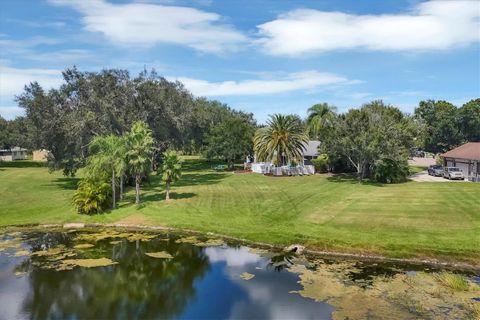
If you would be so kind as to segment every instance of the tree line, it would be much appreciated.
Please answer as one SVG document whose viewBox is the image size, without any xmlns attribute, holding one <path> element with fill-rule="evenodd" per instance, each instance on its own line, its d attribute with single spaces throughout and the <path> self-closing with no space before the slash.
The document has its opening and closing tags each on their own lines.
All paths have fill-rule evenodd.
<svg viewBox="0 0 480 320">
<path fill-rule="evenodd" d="M 51 170 L 63 170 L 64 174 L 73 176 L 79 168 L 85 167 L 98 176 L 95 167 L 105 168 L 103 155 L 108 154 L 106 147 L 115 142 L 117 146 L 110 146 L 121 154 L 123 163 L 109 164 L 117 172 L 105 171 L 119 179 L 127 178 L 143 180 L 150 171 L 159 169 L 166 150 L 176 150 L 185 154 L 203 154 L 206 158 L 224 160 L 230 168 L 247 155 L 256 153 L 259 160 L 268 160 L 277 165 L 287 163 L 301 163 L 302 147 L 309 139 L 321 140 L 321 154 L 317 162 L 320 168 L 337 172 L 356 172 L 359 179 L 371 178 L 384 182 L 402 181 L 408 173 L 406 160 L 414 148 L 434 153 L 444 152 L 467 141 L 480 141 L 480 99 L 471 100 L 459 108 L 446 101 L 422 100 L 412 115 L 404 113 L 397 108 L 378 100 L 339 114 L 336 108 L 323 102 L 310 108 L 306 120 L 294 115 L 272 115 L 265 125 L 258 126 L 252 114 L 234 110 L 217 101 L 194 97 L 181 83 L 168 81 L 153 71 L 144 71 L 132 78 L 126 70 L 112 69 L 96 72 L 82 72 L 74 67 L 63 71 L 64 84 L 47 92 L 36 82 L 29 84 L 17 98 L 18 105 L 25 110 L 25 116 L 8 121 L 0 117 L 0 147 L 7 148 L 17 145 L 29 149 L 48 149 L 53 155 L 48 163 Z M 128 156 L 132 146 L 128 137 L 140 122 L 151 135 L 151 145 L 147 153 L 150 168 L 136 175 L 132 171 L 135 165 Z M 118 181 L 117 187 L 123 187 L 123 181 Z M 112 194 L 114 200 L 118 195 Z"/>
<path fill-rule="evenodd" d="M 127 133 L 135 122 L 144 121 L 152 131 L 155 147 L 152 162 L 156 163 L 162 152 L 168 149 L 175 149 L 187 153 L 203 152 L 207 134 L 215 127 L 228 121 L 245 125 L 252 131 L 256 125 L 252 114 L 237 111 L 217 101 L 194 97 L 181 83 L 168 81 L 153 71 L 144 71 L 134 78 L 125 70 L 111 69 L 98 72 L 81 72 L 76 67 L 63 71 L 64 82 L 60 87 L 46 91 L 36 82 L 30 83 L 16 99 L 19 106 L 24 109 L 26 115 L 11 121 L 0 119 L 0 146 L 9 147 L 16 145 L 31 149 L 47 149 L 54 155 L 49 163 L 52 170 L 62 169 L 66 175 L 74 175 L 77 169 L 84 166 L 90 152 L 88 145 L 95 136 L 105 136 L 111 134 L 122 136 Z M 214 149 L 209 154 L 217 154 Z"/>
<path fill-rule="evenodd" d="M 469 101 L 459 109 L 447 102 L 430 100 L 420 102 L 413 115 L 406 114 L 394 106 L 384 104 L 382 101 L 373 101 L 339 115 L 336 108 L 325 103 L 316 104 L 309 109 L 307 119 L 303 122 L 297 115 L 271 115 L 265 127 L 257 130 L 254 139 L 254 149 L 259 160 L 271 162 L 275 165 L 296 164 L 303 160 L 302 152 L 307 141 L 311 139 L 321 140 L 320 150 L 321 156 L 313 162 L 319 171 L 354 172 L 360 181 L 367 177 L 382 183 L 392 183 L 405 181 L 409 173 L 408 166 L 408 159 L 416 148 L 435 153 L 446 151 L 468 141 L 480 141 L 480 99 Z"/>
</svg>

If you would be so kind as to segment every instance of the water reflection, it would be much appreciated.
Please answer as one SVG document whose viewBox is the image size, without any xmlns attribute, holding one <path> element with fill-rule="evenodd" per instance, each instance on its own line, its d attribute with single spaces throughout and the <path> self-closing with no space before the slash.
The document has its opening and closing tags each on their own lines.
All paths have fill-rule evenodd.
<svg viewBox="0 0 480 320">
<path fill-rule="evenodd" d="M 287 318 L 292 314 L 305 318 L 328 318 L 333 308 L 327 305 L 289 294 L 289 290 L 300 289 L 295 275 L 290 273 L 275 274 L 268 270 L 269 260 L 242 246 L 200 247 L 190 244 L 176 242 L 179 236 L 161 235 L 149 241 L 105 238 L 94 242 L 94 247 L 76 250 L 74 246 L 87 241 L 76 241 L 81 233 L 49 232 L 31 232 L 22 234 L 20 245 L 1 252 L 0 277 L 0 317 L 13 318 L 57 319 L 74 318 L 82 319 L 91 318 L 191 318 L 216 319 L 253 317 L 258 318 Z M 67 259 L 89 259 L 108 258 L 119 264 L 104 267 L 90 268 L 77 267 L 72 270 L 59 271 L 58 267 L 66 252 L 77 255 Z M 57 255 L 35 254 L 25 257 L 16 257 L 15 253 L 26 249 L 31 252 L 53 250 Z M 149 257 L 144 253 L 164 251 L 172 255 L 173 259 L 160 259 Z M 256 274 L 255 281 L 245 281 L 238 276 L 247 271 Z"/>
<path fill-rule="evenodd" d="M 240 244 L 221 245 L 222 241 L 171 234 L 146 235 L 108 231 L 97 233 L 75 232 L 25 232 L 21 234 L 4 234 L 3 239 L 0 231 L 0 281 L 0 319 L 24 318 L 45 319 L 137 318 L 206 319 L 334 319 L 347 317 L 354 319 L 369 316 L 394 314 L 413 318 L 417 317 L 442 316 L 447 319 L 474 313 L 480 302 L 480 291 L 476 291 L 478 276 L 469 275 L 469 291 L 457 292 L 438 286 L 435 276 L 419 266 L 399 266 L 388 264 L 337 261 L 251 249 Z M 87 261 L 101 258 L 111 259 L 116 264 L 94 268 L 77 267 L 65 268 L 64 262 L 68 259 Z M 246 272 L 255 276 L 250 280 L 243 280 L 240 275 Z M 438 306 L 451 308 L 447 313 Z M 152 257 L 145 253 L 163 253 Z M 91 248 L 84 244 L 94 244 Z"/>
<path fill-rule="evenodd" d="M 125 240 L 113 247 L 107 243 L 103 242 L 98 245 L 96 249 L 88 252 L 85 257 L 95 257 L 106 256 L 119 263 L 119 265 L 91 269 L 79 268 L 69 271 L 62 271 L 35 269 L 28 275 L 30 290 L 22 303 L 24 312 L 37 319 L 52 318 L 141 318 L 170 317 L 181 314 L 190 298 L 196 293 L 193 284 L 194 279 L 203 276 L 209 269 L 208 258 L 203 254 L 201 249 L 193 246 L 180 246 L 171 241 L 167 242 L 154 241 L 150 243 L 131 243 Z M 146 257 L 144 253 L 159 247 L 175 253 L 175 258 L 170 261 Z M 42 239 L 38 241 L 44 241 L 49 239 Z"/>
</svg>

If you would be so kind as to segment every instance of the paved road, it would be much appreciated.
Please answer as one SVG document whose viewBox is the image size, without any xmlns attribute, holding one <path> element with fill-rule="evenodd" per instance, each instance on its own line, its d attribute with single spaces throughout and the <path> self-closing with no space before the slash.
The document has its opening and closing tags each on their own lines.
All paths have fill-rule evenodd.
<svg viewBox="0 0 480 320">
<path fill-rule="evenodd" d="M 436 177 L 428 175 L 428 171 L 424 171 L 414 174 L 409 177 L 412 181 L 421 182 L 464 182 L 464 180 L 449 180 L 442 177 Z"/>
</svg>

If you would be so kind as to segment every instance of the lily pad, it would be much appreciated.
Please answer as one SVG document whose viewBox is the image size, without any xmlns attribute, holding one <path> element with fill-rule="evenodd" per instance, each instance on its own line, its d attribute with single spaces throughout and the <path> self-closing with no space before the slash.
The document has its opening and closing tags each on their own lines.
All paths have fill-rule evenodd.
<svg viewBox="0 0 480 320">
<path fill-rule="evenodd" d="M 171 259 L 174 257 L 167 252 L 165 251 L 159 251 L 161 252 L 157 252 L 145 253 L 145 255 L 155 258 L 164 259 Z"/>
<path fill-rule="evenodd" d="M 224 241 L 220 239 L 209 239 L 206 241 L 202 242 L 194 243 L 195 246 L 206 247 L 220 246 L 224 245 Z"/>
<path fill-rule="evenodd" d="M 12 238 L 14 239 L 1 240 L 0 243 L 0 251 L 3 251 L 9 249 L 16 249 L 21 247 L 21 243 L 22 243 L 21 239 L 17 238 Z"/>
<path fill-rule="evenodd" d="M 240 276 L 242 279 L 246 280 L 250 280 L 255 277 L 255 275 L 247 272 L 243 272 Z"/>
<path fill-rule="evenodd" d="M 99 258 L 97 259 L 76 259 L 64 260 L 62 261 L 62 265 L 67 268 L 71 266 L 74 267 L 76 266 L 88 268 L 95 267 L 100 267 L 114 265 L 119 263 L 115 262 L 110 259 L 106 258 Z"/>
<path fill-rule="evenodd" d="M 17 251 L 15 254 L 15 256 L 19 257 L 22 256 L 29 256 L 30 254 L 31 253 L 27 250 L 19 250 L 21 251 Z"/>
<path fill-rule="evenodd" d="M 193 244 L 201 242 L 197 239 L 197 238 L 193 236 L 188 236 L 190 237 L 185 237 L 175 240 L 175 243 L 188 243 Z"/>
<path fill-rule="evenodd" d="M 137 240 L 140 241 L 144 242 L 151 241 L 154 237 L 155 239 L 156 235 L 152 235 L 140 233 L 134 233 L 127 237 L 127 240 L 132 242 Z"/>
</svg>

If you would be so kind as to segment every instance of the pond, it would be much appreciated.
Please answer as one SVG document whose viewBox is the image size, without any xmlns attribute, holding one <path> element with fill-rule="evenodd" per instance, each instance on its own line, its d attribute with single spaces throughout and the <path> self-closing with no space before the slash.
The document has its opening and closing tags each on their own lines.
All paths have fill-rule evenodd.
<svg viewBox="0 0 480 320">
<path fill-rule="evenodd" d="M 414 319 L 418 318 L 449 319 L 475 319 L 480 316 L 480 293 L 479 276 L 474 273 L 456 273 L 422 267 L 369 262 L 336 260 L 250 248 L 238 242 L 227 242 L 216 238 L 168 233 L 152 233 L 108 229 L 100 231 L 26 230 L 21 232 L 8 230 L 0 231 L 0 319 L 88 319 L 97 318 L 244 319 L 347 319 Z"/>
</svg>

